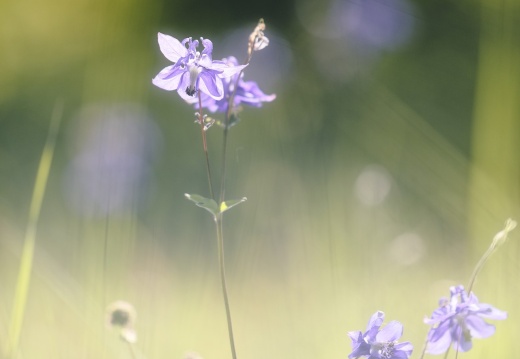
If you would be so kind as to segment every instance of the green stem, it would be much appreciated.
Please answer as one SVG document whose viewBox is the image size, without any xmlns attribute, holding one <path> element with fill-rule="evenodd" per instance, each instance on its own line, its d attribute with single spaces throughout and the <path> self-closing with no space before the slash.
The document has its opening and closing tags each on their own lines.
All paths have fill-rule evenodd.
<svg viewBox="0 0 520 359">
<path fill-rule="evenodd" d="M 218 214 L 220 215 L 215 216 L 215 220 L 217 235 L 218 249 L 219 267 L 221 282 L 223 297 L 226 311 L 226 315 L 230 345 L 233 359 L 237 358 L 235 347 L 231 315 L 227 289 L 225 270 L 224 245 L 222 219 L 222 213 Z"/>
</svg>

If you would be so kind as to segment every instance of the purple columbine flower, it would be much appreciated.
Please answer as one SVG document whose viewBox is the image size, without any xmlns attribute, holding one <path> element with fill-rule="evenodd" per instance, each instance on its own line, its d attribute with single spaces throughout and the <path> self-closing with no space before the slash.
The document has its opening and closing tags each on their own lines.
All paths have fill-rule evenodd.
<svg viewBox="0 0 520 359">
<path fill-rule="evenodd" d="M 428 340 L 427 353 L 432 354 L 441 354 L 447 351 L 452 342 L 455 349 L 462 352 L 466 352 L 472 348 L 472 338 L 486 338 L 495 333 L 495 326 L 485 322 L 483 318 L 495 319 L 496 320 L 506 319 L 507 313 L 503 311 L 499 310 L 488 304 L 480 303 L 472 291 L 468 296 L 462 285 L 450 287 L 451 299 L 445 298 L 441 298 L 439 302 L 439 308 L 435 310 L 430 318 L 425 318 L 424 322 L 432 326 L 428 334 Z"/>
<path fill-rule="evenodd" d="M 387 324 L 384 328 L 380 330 L 385 315 L 381 310 L 372 315 L 365 332 L 357 331 L 348 332 L 348 334 L 352 340 L 353 352 L 347 357 L 350 359 L 365 357 L 369 359 L 408 359 L 413 350 L 413 345 L 409 342 L 398 343 L 397 340 L 402 336 L 403 328 L 402 324 L 397 321 L 393 321 Z"/>
<path fill-rule="evenodd" d="M 170 91 L 176 90 L 183 99 L 190 100 L 199 90 L 210 97 L 215 100 L 219 100 L 223 98 L 224 94 L 222 79 L 232 76 L 241 70 L 247 65 L 237 66 L 230 66 L 221 61 L 212 61 L 212 55 L 213 45 L 210 40 L 201 38 L 201 41 L 204 48 L 202 52 L 196 51 L 200 41 L 187 38 L 180 42 L 173 37 L 158 32 L 158 41 L 161 51 L 174 64 L 164 68 L 152 81 L 157 86 L 163 89 Z"/>
<path fill-rule="evenodd" d="M 237 85 L 233 103 L 232 113 L 242 104 L 254 107 L 261 107 L 263 102 L 271 102 L 276 98 L 276 94 L 267 95 L 261 90 L 256 82 L 252 81 L 243 81 L 243 72 L 224 79 L 223 80 L 224 96 L 218 100 L 202 93 L 202 107 L 206 108 L 211 112 L 220 112 L 225 113 L 228 111 L 229 99 Z M 234 68 L 238 67 L 238 61 L 233 55 L 222 60 L 227 66 Z M 186 101 L 195 104 L 195 108 L 199 108 L 198 99 L 191 98 Z"/>
</svg>

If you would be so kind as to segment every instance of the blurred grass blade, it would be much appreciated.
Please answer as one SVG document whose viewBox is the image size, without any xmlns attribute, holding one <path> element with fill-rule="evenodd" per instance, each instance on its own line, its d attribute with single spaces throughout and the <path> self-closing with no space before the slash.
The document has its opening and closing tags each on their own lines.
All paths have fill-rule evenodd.
<svg viewBox="0 0 520 359">
<path fill-rule="evenodd" d="M 31 276 L 35 244 L 37 225 L 51 165 L 53 157 L 56 139 L 63 112 L 63 101 L 59 98 L 55 104 L 47 137 L 39 164 L 32 195 L 27 226 L 23 246 L 20 265 L 16 287 L 10 324 L 8 334 L 8 340 L 5 350 L 6 358 L 11 359 L 17 354 L 20 335 L 23 322 Z"/>
</svg>

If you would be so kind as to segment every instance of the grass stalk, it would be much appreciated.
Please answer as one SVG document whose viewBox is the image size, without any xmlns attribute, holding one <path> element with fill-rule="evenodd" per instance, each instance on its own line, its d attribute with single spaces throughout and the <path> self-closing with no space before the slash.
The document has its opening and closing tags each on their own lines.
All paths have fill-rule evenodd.
<svg viewBox="0 0 520 359">
<path fill-rule="evenodd" d="M 32 195 L 27 226 L 24 239 L 18 276 L 15 292 L 7 342 L 5 350 L 5 357 L 8 359 L 14 358 L 18 350 L 21 332 L 23 324 L 31 277 L 36 239 L 37 226 L 44 196 L 46 190 L 47 182 L 53 158 L 56 139 L 63 112 L 63 104 L 62 100 L 57 100 L 54 107 L 47 137 L 40 160 L 38 168 Z"/>
</svg>

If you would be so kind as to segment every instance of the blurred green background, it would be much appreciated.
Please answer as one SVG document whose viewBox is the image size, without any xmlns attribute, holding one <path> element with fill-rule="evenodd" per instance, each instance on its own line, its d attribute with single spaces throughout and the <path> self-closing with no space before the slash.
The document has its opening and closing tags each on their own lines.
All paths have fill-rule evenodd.
<svg viewBox="0 0 520 359">
<path fill-rule="evenodd" d="M 351 350 L 347 331 L 363 330 L 376 309 L 405 325 L 404 339 L 413 342 L 417 359 L 428 328 L 422 323 L 453 284 L 467 284 L 473 267 L 508 217 L 519 219 L 520 123 L 520 3 L 516 0 L 450 1 L 388 0 L 200 1 L 3 0 L 0 4 L 0 347 L 5 351 L 33 187 L 54 107 L 63 102 L 63 115 L 37 229 L 33 269 L 16 358 L 130 358 L 130 351 L 105 324 L 105 307 L 118 298 L 132 303 L 137 310 L 138 358 L 182 358 L 185 352 L 196 351 L 205 359 L 230 357 L 211 217 L 184 199 L 184 192 L 208 195 L 199 128 L 194 123 L 193 110 L 176 95 L 153 86 L 151 80 L 168 62 L 158 50 L 157 31 L 180 38 L 201 36 L 213 40 L 215 59 L 232 54 L 244 59 L 248 35 L 260 17 L 265 18 L 270 46 L 255 56 L 244 77 L 258 82 L 265 93 L 277 93 L 277 99 L 260 109 L 244 109 L 241 122 L 230 133 L 227 198 L 248 197 L 248 201 L 226 215 L 225 232 L 228 284 L 239 358 L 345 358 Z M 468 357 L 514 357 L 519 349 L 519 234 L 512 232 L 510 241 L 490 259 L 473 289 L 481 301 L 509 312 L 509 319 L 497 323 L 497 333 L 489 339 L 476 341 Z M 213 126 L 208 133 L 210 156 L 215 173 L 220 163 L 221 129 Z"/>
</svg>

